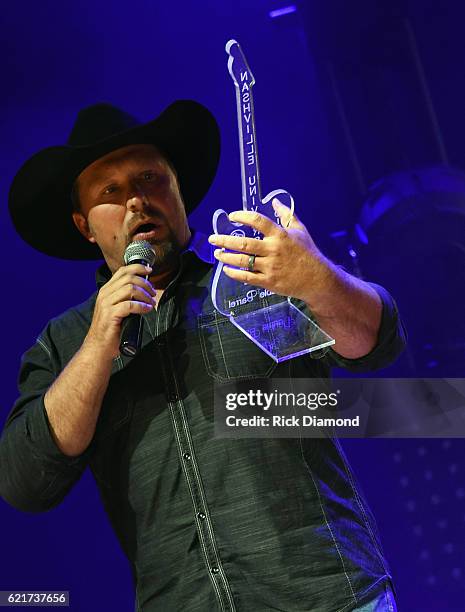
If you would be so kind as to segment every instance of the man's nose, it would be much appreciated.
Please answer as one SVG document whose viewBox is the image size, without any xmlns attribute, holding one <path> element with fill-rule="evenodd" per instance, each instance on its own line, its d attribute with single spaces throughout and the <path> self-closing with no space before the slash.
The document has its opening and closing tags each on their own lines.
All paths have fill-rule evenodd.
<svg viewBox="0 0 465 612">
<path fill-rule="evenodd" d="M 132 212 L 136 212 L 143 211 L 146 205 L 145 198 L 142 194 L 131 194 L 128 198 L 126 204 L 126 208 Z"/>
<path fill-rule="evenodd" d="M 144 192 L 141 188 L 135 181 L 133 183 L 127 193 L 126 208 L 132 212 L 137 212 L 142 211 L 146 208 L 148 204 L 148 200 Z"/>
</svg>

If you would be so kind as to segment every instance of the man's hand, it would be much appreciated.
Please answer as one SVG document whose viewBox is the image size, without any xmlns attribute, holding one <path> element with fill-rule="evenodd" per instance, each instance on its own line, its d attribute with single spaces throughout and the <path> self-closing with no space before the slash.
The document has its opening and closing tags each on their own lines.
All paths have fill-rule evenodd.
<svg viewBox="0 0 465 612">
<path fill-rule="evenodd" d="M 382 311 L 382 304 L 378 293 L 367 283 L 349 274 L 326 258 L 318 249 L 306 228 L 295 216 L 290 217 L 291 211 L 275 198 L 272 203 L 275 211 L 281 220 L 281 226 L 257 212 L 245 211 L 234 212 L 229 215 L 230 220 L 239 222 L 257 229 L 264 236 L 262 240 L 222 235 L 211 235 L 208 240 L 214 245 L 238 252 L 229 254 L 219 249 L 215 250 L 215 257 L 225 264 L 223 271 L 230 277 L 238 281 L 265 288 L 278 294 L 297 298 L 305 301 L 322 329 L 336 340 L 335 350 L 344 357 L 355 359 L 367 354 L 376 346 Z M 252 253 L 256 255 L 253 273 L 248 270 L 249 257 Z"/>
<path fill-rule="evenodd" d="M 118 269 L 112 277 L 100 290 L 97 297 L 91 325 L 85 341 L 86 346 L 94 346 L 104 350 L 108 357 L 114 358 L 118 357 L 122 322 L 129 314 L 145 314 L 154 308 L 156 291 L 150 282 L 143 277 L 151 273 L 151 268 L 138 264 L 132 264 Z"/>
<path fill-rule="evenodd" d="M 318 249 L 306 228 L 294 214 L 291 218 L 291 210 L 282 204 L 275 198 L 271 204 L 282 222 L 280 226 L 258 212 L 246 211 L 237 211 L 229 214 L 229 220 L 253 227 L 264 236 L 262 240 L 232 236 L 220 235 L 211 235 L 209 241 L 216 246 L 222 247 L 215 250 L 215 257 L 225 264 L 223 271 L 230 277 L 238 281 L 265 288 L 278 294 L 298 298 L 310 303 L 312 297 L 326 290 L 333 271 L 332 265 Z M 247 271 L 249 258 L 252 254 L 256 255 L 253 272 Z M 237 251 L 237 253 L 225 253 L 221 248 Z M 246 268 L 241 270 L 236 268 Z"/>
</svg>

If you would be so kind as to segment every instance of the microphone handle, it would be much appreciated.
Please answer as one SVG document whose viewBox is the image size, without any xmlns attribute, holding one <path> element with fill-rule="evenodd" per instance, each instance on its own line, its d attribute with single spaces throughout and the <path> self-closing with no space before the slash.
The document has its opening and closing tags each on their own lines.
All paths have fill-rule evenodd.
<svg viewBox="0 0 465 612">
<path fill-rule="evenodd" d="M 120 345 L 120 351 L 123 355 L 134 357 L 140 350 L 141 346 L 143 327 L 143 319 L 141 315 L 132 313 L 123 321 Z"/>
<path fill-rule="evenodd" d="M 139 314 L 132 313 L 125 318 L 122 325 L 122 330 L 120 344 L 120 351 L 123 355 L 133 357 L 140 351 L 142 340 L 144 322 L 143 317 Z M 147 266 L 147 262 L 141 260 L 140 263 Z M 149 279 L 148 275 L 144 278 Z"/>
</svg>

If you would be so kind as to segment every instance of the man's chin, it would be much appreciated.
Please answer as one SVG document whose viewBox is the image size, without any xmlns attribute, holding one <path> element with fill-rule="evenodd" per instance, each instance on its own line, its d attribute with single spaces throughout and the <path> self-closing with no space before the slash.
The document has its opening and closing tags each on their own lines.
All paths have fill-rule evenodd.
<svg viewBox="0 0 465 612">
<path fill-rule="evenodd" d="M 147 241 L 151 244 L 152 249 L 155 254 L 155 260 L 153 265 L 153 269 L 157 268 L 159 270 L 167 270 L 177 265 L 181 249 L 177 244 L 172 241 L 152 239 L 154 240 Z"/>
</svg>

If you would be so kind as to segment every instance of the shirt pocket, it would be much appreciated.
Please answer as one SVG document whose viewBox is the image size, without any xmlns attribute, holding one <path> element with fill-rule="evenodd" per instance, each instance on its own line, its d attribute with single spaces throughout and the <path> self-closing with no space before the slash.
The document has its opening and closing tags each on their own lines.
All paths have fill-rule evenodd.
<svg viewBox="0 0 465 612">
<path fill-rule="evenodd" d="M 216 311 L 198 314 L 198 330 L 204 365 L 209 375 L 219 382 L 270 377 L 278 364 L 257 346 L 229 321 L 229 319 Z"/>
</svg>

